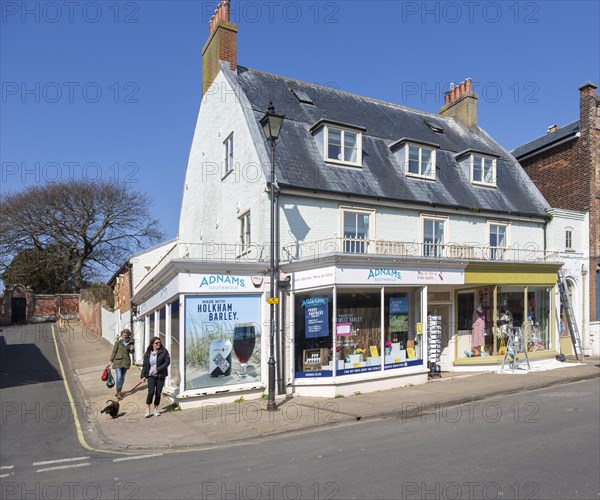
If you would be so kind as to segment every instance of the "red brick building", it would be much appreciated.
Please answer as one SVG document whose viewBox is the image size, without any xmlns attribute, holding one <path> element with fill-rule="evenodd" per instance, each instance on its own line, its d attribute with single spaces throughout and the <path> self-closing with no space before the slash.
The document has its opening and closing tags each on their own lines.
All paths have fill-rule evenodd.
<svg viewBox="0 0 600 500">
<path fill-rule="evenodd" d="M 515 149 L 512 153 L 524 168 L 528 175 L 552 207 L 580 211 L 589 213 L 590 226 L 589 231 L 589 290 L 590 322 L 600 321 L 600 98 L 596 94 L 597 86 L 592 83 L 587 83 L 579 88 L 580 94 L 579 120 L 560 128 L 554 125 L 549 128 L 547 134 Z"/>
</svg>

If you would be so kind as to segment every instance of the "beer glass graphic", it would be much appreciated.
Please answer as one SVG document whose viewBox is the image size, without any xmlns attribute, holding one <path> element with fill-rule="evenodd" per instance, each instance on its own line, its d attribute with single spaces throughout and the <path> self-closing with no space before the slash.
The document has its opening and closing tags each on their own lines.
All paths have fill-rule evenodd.
<svg viewBox="0 0 600 500">
<path fill-rule="evenodd" d="M 240 378 L 246 378 L 246 366 L 254 350 L 256 334 L 256 326 L 252 324 L 241 324 L 234 327 L 233 340 L 233 349 L 237 358 L 241 365 L 240 374 Z"/>
</svg>

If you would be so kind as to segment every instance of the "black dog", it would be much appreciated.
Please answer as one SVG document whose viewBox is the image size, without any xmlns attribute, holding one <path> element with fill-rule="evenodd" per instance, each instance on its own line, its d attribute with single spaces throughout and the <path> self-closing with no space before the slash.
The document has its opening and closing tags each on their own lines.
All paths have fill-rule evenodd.
<svg viewBox="0 0 600 500">
<path fill-rule="evenodd" d="M 105 413 L 108 414 L 114 419 L 118 417 L 119 408 L 120 406 L 118 401 L 110 400 L 106 402 L 109 403 L 102 411 L 101 409 L 101 413 Z"/>
</svg>

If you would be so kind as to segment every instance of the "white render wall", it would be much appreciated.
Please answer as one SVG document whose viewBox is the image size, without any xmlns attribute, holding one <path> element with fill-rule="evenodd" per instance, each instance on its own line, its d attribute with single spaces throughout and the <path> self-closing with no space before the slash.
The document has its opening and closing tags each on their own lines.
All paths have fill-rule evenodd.
<svg viewBox="0 0 600 500">
<path fill-rule="evenodd" d="M 255 145 L 243 110 L 244 96 L 236 95 L 222 70 L 211 87 L 213 91 L 207 92 L 202 100 L 193 139 L 186 172 L 178 238 L 181 243 L 237 243 L 239 238 L 238 218 L 247 211 L 251 211 L 252 243 L 260 244 L 268 242 L 269 201 L 266 178 L 256 148 L 264 144 Z M 224 141 L 234 132 L 234 169 L 224 178 Z"/>
<path fill-rule="evenodd" d="M 150 249 L 142 253 L 133 256 L 129 259 L 132 265 L 133 287 L 133 294 L 135 294 L 141 282 L 151 269 L 153 269 L 170 250 L 176 245 L 176 241 L 169 241 L 161 245 Z"/>
<path fill-rule="evenodd" d="M 598 351 L 598 338 L 591 334 L 589 312 L 589 248 L 588 244 L 589 238 L 589 213 L 558 209 L 550 209 L 550 214 L 554 217 L 548 226 L 548 246 L 560 251 L 560 260 L 564 263 L 561 271 L 572 287 L 572 305 L 577 325 L 580 332 L 585 355 L 591 354 Z M 572 250 L 566 252 L 565 245 L 565 234 L 568 227 L 572 230 Z M 557 291 L 556 303 L 560 305 L 560 298 Z"/>
<path fill-rule="evenodd" d="M 422 216 L 448 217 L 445 238 L 446 243 L 489 245 L 489 222 L 510 222 L 508 247 L 544 249 L 544 223 L 519 220 L 510 220 L 503 218 L 493 218 L 486 215 L 476 216 L 457 214 L 455 210 L 447 212 L 428 210 L 417 210 L 413 208 L 396 208 L 380 205 L 339 201 L 324 198 L 316 199 L 298 196 L 282 195 L 280 199 L 281 217 L 281 245 L 314 241 L 342 236 L 341 207 L 359 210 L 375 210 L 375 218 L 371 220 L 371 239 L 390 241 L 423 242 Z"/>
</svg>

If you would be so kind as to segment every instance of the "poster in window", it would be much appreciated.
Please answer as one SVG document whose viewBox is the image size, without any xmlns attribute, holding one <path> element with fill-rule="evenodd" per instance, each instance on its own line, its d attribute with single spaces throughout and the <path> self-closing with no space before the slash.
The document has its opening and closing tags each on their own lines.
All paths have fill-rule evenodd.
<svg viewBox="0 0 600 500">
<path fill-rule="evenodd" d="M 312 297 L 303 300 L 302 304 L 305 314 L 305 338 L 313 338 L 328 337 L 329 335 L 328 322 L 328 297 Z"/>
<path fill-rule="evenodd" d="M 215 295 L 207 296 L 186 297 L 185 306 L 185 389 L 189 390 L 260 381 L 261 363 L 261 320 L 260 312 L 261 304 L 259 295 Z"/>
<path fill-rule="evenodd" d="M 408 331 L 408 295 L 401 295 L 399 296 L 390 297 L 389 302 L 389 309 L 390 331 L 393 332 L 403 332 Z"/>
</svg>

